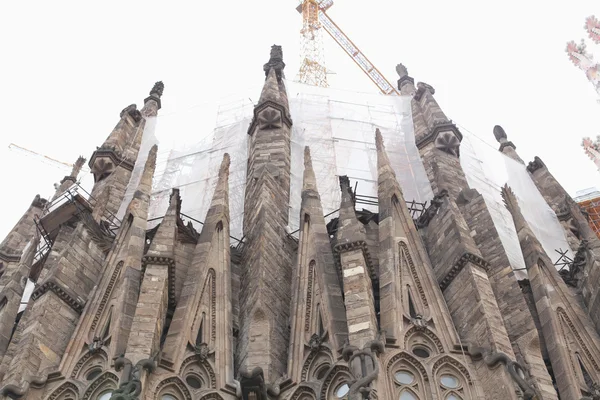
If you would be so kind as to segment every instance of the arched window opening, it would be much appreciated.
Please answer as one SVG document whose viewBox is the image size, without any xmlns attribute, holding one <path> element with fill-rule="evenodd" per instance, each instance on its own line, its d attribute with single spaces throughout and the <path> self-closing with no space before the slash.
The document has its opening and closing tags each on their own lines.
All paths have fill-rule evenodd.
<svg viewBox="0 0 600 400">
<path fill-rule="evenodd" d="M 399 400 L 417 400 L 419 399 L 411 390 L 407 389 L 405 389 L 400 393 Z"/>
<path fill-rule="evenodd" d="M 338 386 L 335 390 L 335 398 L 338 399 L 346 399 L 348 394 L 350 390 L 349 385 L 346 383 L 342 383 L 342 384 Z"/>
<path fill-rule="evenodd" d="M 201 320 L 196 339 L 196 346 L 198 346 L 204 343 L 204 331 L 205 314 L 203 311 L 201 318 Z"/>
<path fill-rule="evenodd" d="M 423 380 L 425 371 L 424 368 L 416 358 L 407 353 L 403 352 L 398 354 L 393 359 L 400 359 L 396 364 L 390 365 L 386 368 L 390 372 L 389 387 L 392 394 L 392 399 L 411 400 L 416 400 L 428 398 L 422 390 L 426 390 Z"/>
<path fill-rule="evenodd" d="M 411 291 L 410 286 L 407 285 L 408 298 L 409 308 L 409 313 L 411 318 L 416 319 L 418 315 L 413 300 Z"/>
<path fill-rule="evenodd" d="M 98 400 L 109 400 L 111 397 L 113 391 L 112 390 L 108 390 L 103 392 L 98 396 Z"/>
</svg>

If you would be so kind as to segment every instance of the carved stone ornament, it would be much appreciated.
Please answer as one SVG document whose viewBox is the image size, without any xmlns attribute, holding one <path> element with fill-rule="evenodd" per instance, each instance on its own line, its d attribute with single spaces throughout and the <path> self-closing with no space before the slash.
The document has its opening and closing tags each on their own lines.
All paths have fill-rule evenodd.
<svg viewBox="0 0 600 400">
<path fill-rule="evenodd" d="M 163 93 L 164 89 L 164 85 L 162 81 L 159 81 L 155 83 L 152 89 L 149 94 L 151 95 L 155 95 L 159 97 L 161 97 Z"/>
<path fill-rule="evenodd" d="M 270 395 L 276 397 L 280 395 L 280 383 L 283 378 L 276 381 L 272 386 L 265 383 L 263 369 L 260 367 L 256 367 L 250 372 L 243 368 L 240 371 L 240 381 L 239 379 L 241 390 L 242 400 L 268 400 Z"/>
<path fill-rule="evenodd" d="M 435 147 L 438 149 L 455 156 L 459 156 L 460 139 L 451 131 L 445 131 L 447 132 L 442 132 L 438 134 L 435 140 Z"/>
<path fill-rule="evenodd" d="M 202 343 L 197 345 L 196 345 L 194 349 L 195 353 L 198 357 L 198 358 L 201 362 L 207 360 L 210 354 L 214 353 L 214 352 L 210 350 L 207 343 Z"/>
<path fill-rule="evenodd" d="M 354 379 L 349 385 L 348 400 L 358 400 L 369 399 L 373 390 L 371 384 L 377 377 L 379 373 L 379 365 L 377 361 L 377 355 L 384 353 L 385 346 L 380 334 L 377 338 L 365 344 L 362 350 L 348 344 L 345 345 L 342 351 L 342 356 L 347 363 L 349 368 L 353 375 Z"/>
<path fill-rule="evenodd" d="M 47 382 L 47 376 L 42 378 L 34 376 L 27 376 L 22 387 L 16 385 L 10 384 L 0 387 L 0 398 L 5 397 L 12 399 L 24 399 L 28 392 L 30 387 L 34 387 L 39 388 L 43 387 Z"/>
<path fill-rule="evenodd" d="M 271 108 L 267 108 L 259 114 L 258 119 L 259 129 L 264 130 L 278 129 L 282 127 L 282 122 L 281 115 L 280 111 Z"/>
<path fill-rule="evenodd" d="M 533 161 L 529 162 L 527 169 L 529 172 L 533 174 L 534 172 L 543 167 L 545 167 L 545 165 L 541 159 L 537 156 L 535 156 Z"/>
<path fill-rule="evenodd" d="M 124 357 L 124 354 L 114 358 L 114 367 L 117 372 L 123 370 L 120 381 L 119 388 L 114 391 L 113 392 L 110 400 L 138 400 L 141 392 L 141 375 L 143 370 L 146 370 L 149 374 L 155 371 L 157 364 L 154 357 L 138 361 L 134 367 L 130 360 Z"/>
<path fill-rule="evenodd" d="M 415 222 L 417 229 L 421 229 L 427 227 L 432 219 L 433 219 L 442 205 L 445 197 L 448 197 L 448 190 L 444 189 L 434 196 L 435 197 L 431 200 L 430 204 L 420 217 L 419 216 Z"/>
<path fill-rule="evenodd" d="M 278 80 L 282 78 L 283 69 L 285 68 L 285 63 L 283 62 L 283 58 L 282 47 L 278 45 L 273 45 L 271 48 L 269 61 L 263 66 L 263 68 L 266 77 L 267 77 L 271 68 L 275 70 Z"/>
<path fill-rule="evenodd" d="M 591 387 L 589 389 L 589 396 L 582 397 L 581 400 L 600 400 L 600 384 L 596 383 L 593 383 Z"/>
<path fill-rule="evenodd" d="M 104 342 L 102 338 L 95 336 L 94 337 L 92 341 L 88 346 L 88 349 L 91 354 L 94 354 L 100 350 L 104 344 Z"/>
<path fill-rule="evenodd" d="M 493 352 L 489 350 L 471 345 L 467 345 L 467 353 L 475 360 L 482 360 L 489 368 L 493 368 L 499 364 L 503 364 L 508 373 L 522 391 L 524 400 L 532 400 L 541 398 L 536 392 L 532 385 L 522 377 L 520 373 L 525 374 L 525 371 L 519 363 L 510 359 L 510 357 L 504 353 L 500 352 Z"/>
<path fill-rule="evenodd" d="M 142 117 L 141 113 L 140 112 L 137 108 L 136 104 L 131 104 L 123 109 L 120 114 L 121 119 L 122 118 L 126 115 L 130 116 L 135 122 L 137 122 L 141 121 Z"/>
</svg>

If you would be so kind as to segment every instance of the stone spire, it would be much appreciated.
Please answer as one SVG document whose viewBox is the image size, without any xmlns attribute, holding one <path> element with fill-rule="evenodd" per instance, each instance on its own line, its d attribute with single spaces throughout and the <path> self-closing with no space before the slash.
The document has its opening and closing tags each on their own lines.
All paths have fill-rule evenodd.
<svg viewBox="0 0 600 400">
<path fill-rule="evenodd" d="M 506 133 L 500 125 L 496 125 L 493 129 L 493 132 L 496 139 L 500 144 L 499 151 L 503 153 L 512 159 L 522 164 L 524 164 L 523 160 L 519 156 L 516 151 L 516 147 L 512 141 L 508 141 Z"/>
<path fill-rule="evenodd" d="M 532 231 L 522 214 L 516 196 L 507 184 L 502 190 L 502 196 L 506 206 L 512 215 L 527 268 L 530 286 L 537 315 L 536 319 L 540 321 L 542 337 L 551 363 L 560 398 L 571 398 L 576 399 L 581 397 L 580 385 L 581 381 L 578 377 L 572 365 L 600 365 L 600 338 L 597 332 L 592 328 L 593 322 L 577 300 L 567 288 L 541 244 Z M 577 336 L 577 340 L 572 339 Z"/>
<path fill-rule="evenodd" d="M 286 233 L 288 222 L 290 191 L 291 125 L 282 77 L 278 76 L 278 72 L 283 70 L 280 47 L 273 47 L 266 69 L 267 76 L 260 100 L 254 110 L 254 117 L 248 131 L 251 136 L 249 148 L 244 208 L 244 244 L 241 264 L 240 313 L 240 330 L 237 348 L 238 368 L 248 374 L 256 368 L 261 368 L 266 383 L 273 383 L 286 373 L 289 332 L 287 326 L 291 304 L 291 279 L 293 243 Z"/>
<path fill-rule="evenodd" d="M 183 360 L 190 341 L 194 343 L 197 354 L 214 354 L 218 388 L 232 387 L 233 377 L 232 303 L 229 234 L 229 176 L 230 156 L 225 154 L 219 170 L 217 185 L 196 246 L 191 264 L 187 271 L 180 297 L 163 348 L 164 359 L 167 364 L 179 365 Z"/>
<path fill-rule="evenodd" d="M 336 234 L 337 244 L 344 244 L 365 241 L 365 227 L 356 219 L 355 204 L 355 199 L 354 194 L 350 186 L 350 182 L 348 176 L 340 176 L 339 178 L 341 191 L 341 202 L 339 214 L 338 230 Z"/>
<path fill-rule="evenodd" d="M 409 212 L 399 184 L 386 152 L 381 133 L 377 128 L 376 139 L 378 174 L 379 231 L 380 328 L 385 331 L 387 343 L 404 346 L 399 339 L 408 335 L 407 331 L 431 330 L 439 339 L 448 352 L 459 339 L 435 276 L 426 250 Z"/>
<path fill-rule="evenodd" d="M 306 357 L 311 353 L 315 357 L 327 347 L 334 349 L 341 349 L 347 338 L 347 327 L 345 310 L 334 259 L 326 226 L 314 171 L 312 165 L 310 150 L 306 145 L 304 153 L 304 171 L 297 262 L 293 282 L 292 320 L 288 370 L 288 375 L 296 382 L 302 381 L 302 371 Z M 312 376 L 315 371 L 308 371 L 308 376 Z"/>
<path fill-rule="evenodd" d="M 18 265 L 14 273 L 0 276 L 0 306 L 1 310 L 0 315 L 0 359 L 1 361 L 8 347 L 20 306 L 29 273 L 34 261 L 35 254 L 40 240 L 40 234 L 36 231 L 24 250 Z"/>
</svg>

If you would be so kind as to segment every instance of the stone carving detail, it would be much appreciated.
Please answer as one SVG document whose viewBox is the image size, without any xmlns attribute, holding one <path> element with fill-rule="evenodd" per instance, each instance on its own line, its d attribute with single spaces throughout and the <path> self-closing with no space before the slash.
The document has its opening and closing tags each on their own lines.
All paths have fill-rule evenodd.
<svg viewBox="0 0 600 400">
<path fill-rule="evenodd" d="M 30 387 L 32 386 L 37 388 L 42 387 L 46 384 L 47 380 L 47 376 L 42 378 L 35 376 L 27 376 L 24 381 L 23 388 L 16 385 L 10 384 L 0 387 L 0 399 L 4 396 L 11 399 L 20 399 L 25 397 L 28 392 Z"/>
<path fill-rule="evenodd" d="M 149 94 L 152 95 L 156 95 L 159 97 L 161 97 L 163 93 L 164 89 L 164 85 L 162 81 L 159 81 L 155 83 Z"/>
<path fill-rule="evenodd" d="M 179 375 L 181 375 L 187 366 L 193 363 L 196 363 L 202 367 L 203 367 L 209 377 L 210 381 L 210 388 L 216 388 L 216 375 L 212 367 L 207 359 L 203 359 L 198 355 L 195 354 L 186 358 L 182 363 L 181 367 L 179 371 Z"/>
<path fill-rule="evenodd" d="M 82 356 L 78 361 L 75 366 L 71 374 L 71 378 L 76 378 L 79 372 L 83 366 L 92 356 L 96 355 L 100 355 L 102 358 L 107 359 L 108 357 L 104 350 L 99 350 L 94 353 L 89 351 Z"/>
<path fill-rule="evenodd" d="M 572 287 L 577 287 L 580 277 L 584 271 L 585 267 L 587 263 L 587 252 L 589 248 L 588 240 L 582 240 L 571 264 L 566 268 L 561 269 L 559 273 L 564 282 L 568 285 Z"/>
<path fill-rule="evenodd" d="M 101 316 L 108 302 L 112 292 L 114 285 L 124 263 L 125 262 L 121 261 L 115 266 L 115 268 L 100 302 L 98 309 L 96 313 L 92 322 L 90 331 L 94 332 Z"/>
<path fill-rule="evenodd" d="M 309 264 L 308 279 L 308 284 L 306 298 L 305 324 L 305 330 L 307 333 L 310 329 L 310 323 L 312 307 L 313 286 L 314 282 L 314 271 L 315 263 L 313 259 Z"/>
<path fill-rule="evenodd" d="M 312 399 L 316 399 L 316 395 L 313 389 L 312 389 L 308 387 L 304 386 L 302 387 L 298 387 L 294 393 L 289 399 L 290 400 L 295 400 L 306 399 L 304 398 L 309 397 Z"/>
<path fill-rule="evenodd" d="M 380 337 L 367 343 L 362 350 L 354 346 L 346 344 L 342 352 L 342 356 L 347 363 L 350 370 L 353 371 L 354 380 L 349 383 L 349 387 L 348 400 L 352 400 L 369 399 L 372 389 L 371 384 L 377 377 L 379 373 L 379 365 L 377 359 L 378 355 L 384 353 L 384 344 Z"/>
<path fill-rule="evenodd" d="M 395 363 L 399 361 L 399 360 L 403 360 L 407 362 L 416 369 L 418 370 L 425 381 L 428 381 L 428 375 L 426 370 L 422 364 L 413 356 L 405 352 L 401 352 L 393 356 L 388 362 L 386 369 L 388 376 L 391 372 L 391 370 Z"/>
<path fill-rule="evenodd" d="M 446 289 L 457 275 L 463 269 L 465 265 L 469 262 L 482 268 L 487 271 L 489 267 L 489 263 L 480 257 L 474 254 L 466 252 L 458 259 L 448 273 L 444 278 L 440 284 L 442 291 Z"/>
<path fill-rule="evenodd" d="M 145 370 L 149 373 L 153 373 L 156 368 L 157 364 L 154 357 L 138 361 L 134 367 L 130 360 L 122 355 L 114 358 L 114 367 L 117 372 L 123 371 L 120 381 L 119 388 L 112 393 L 111 400 L 137 400 L 141 392 L 142 387 L 140 379 L 143 370 Z"/>
<path fill-rule="evenodd" d="M 308 374 L 311 366 L 314 360 L 320 355 L 324 355 L 328 357 L 331 361 L 333 358 L 331 352 L 329 348 L 324 346 L 320 346 L 317 351 L 311 351 L 308 356 L 303 366 L 301 374 L 301 380 L 305 382 L 308 378 Z"/>
<path fill-rule="evenodd" d="M 278 129 L 282 127 L 282 122 L 281 115 L 280 111 L 271 108 L 267 108 L 259 114 L 258 119 L 259 129 L 263 130 L 267 130 Z"/>
<path fill-rule="evenodd" d="M 186 400 L 192 400 L 191 394 L 184 383 L 177 377 L 172 377 L 165 379 L 158 384 L 155 390 L 156 394 L 160 393 L 163 387 L 168 386 L 173 386 L 177 387 L 184 396 Z M 202 397 L 202 399 L 207 398 L 213 398 L 217 399 L 220 397 Z M 111 399 L 112 400 L 114 398 L 114 394 Z"/>
<path fill-rule="evenodd" d="M 524 375 L 525 371 L 518 362 L 511 360 L 509 356 L 504 353 L 500 352 L 495 353 L 483 348 L 470 345 L 467 348 L 467 353 L 475 360 L 482 360 L 489 368 L 493 368 L 500 363 L 504 365 L 505 368 L 511 377 L 519 387 L 523 393 L 523 400 L 532 400 L 536 398 L 540 398 L 533 387 L 526 380 L 522 378 L 518 371 L 521 371 Z"/>
<path fill-rule="evenodd" d="M 590 351 L 583 340 L 579 332 L 571 320 L 568 316 L 566 311 L 561 307 L 557 307 L 556 311 L 559 316 L 566 323 L 577 342 L 587 358 L 591 363 L 596 371 L 600 371 L 600 367 L 592 355 Z"/>
<path fill-rule="evenodd" d="M 272 385 L 266 384 L 262 367 L 256 367 L 250 372 L 243 368 L 240 371 L 240 383 L 243 400 L 269 400 L 269 396 L 278 397 L 280 393 L 280 387 L 278 381 Z"/>
<path fill-rule="evenodd" d="M 79 389 L 76 385 L 71 382 L 65 382 L 50 395 L 47 400 L 54 400 L 66 392 L 71 391 L 74 395 L 78 395 Z"/>
<path fill-rule="evenodd" d="M 472 384 L 472 380 L 469 372 L 466 367 L 459 362 L 453 358 L 449 356 L 443 356 L 434 363 L 432 370 L 434 374 L 442 365 L 446 364 L 450 364 L 462 373 L 467 380 L 468 384 Z"/>
<path fill-rule="evenodd" d="M 223 400 L 223 397 L 217 393 L 213 392 L 202 396 L 200 399 L 201 400 Z"/>
<path fill-rule="evenodd" d="M 350 372 L 347 366 L 341 365 L 337 365 L 328 371 L 327 376 L 321 385 L 319 396 L 319 399 L 327 399 L 327 392 L 329 387 L 334 379 L 338 374 L 338 373 L 342 373 L 350 375 Z"/>
<path fill-rule="evenodd" d="M 92 400 L 91 397 L 99 387 L 105 383 L 106 381 L 110 381 L 116 385 L 118 381 L 118 377 L 114 374 L 110 372 L 106 372 L 96 379 L 85 392 L 81 400 Z"/>
<path fill-rule="evenodd" d="M 269 61 L 263 66 L 263 68 L 266 77 L 272 67 L 275 70 L 278 80 L 282 79 L 283 70 L 285 67 L 285 63 L 283 62 L 283 58 L 282 47 L 278 45 L 273 45 L 271 48 Z"/>
<path fill-rule="evenodd" d="M 416 222 L 415 222 L 417 229 L 421 229 L 427 227 L 432 219 L 434 218 L 437 213 L 439 209 L 443 204 L 445 197 L 448 197 L 448 190 L 444 189 L 434 196 L 435 197 L 431 200 L 430 204 L 421 216 L 417 218 Z"/>
<path fill-rule="evenodd" d="M 459 154 L 460 141 L 453 132 L 447 131 L 439 133 L 435 140 L 435 144 L 436 148 L 454 156 L 458 156 Z"/>
<path fill-rule="evenodd" d="M 403 255 L 406 260 L 410 270 L 412 276 L 424 306 L 428 308 L 428 302 L 424 290 L 417 273 L 414 263 L 407 246 L 405 242 L 399 242 L 399 250 L 401 255 Z M 401 271 L 398 272 L 401 273 Z"/>
<path fill-rule="evenodd" d="M 405 348 L 408 348 L 408 342 L 413 334 L 418 333 L 424 335 L 432 341 L 436 346 L 438 353 L 444 353 L 444 349 L 442 344 L 438 337 L 432 332 L 426 328 L 422 328 L 417 326 L 413 326 L 406 332 L 405 337 Z"/>
<path fill-rule="evenodd" d="M 533 174 L 535 171 L 543 167 L 545 167 L 545 165 L 541 159 L 537 156 L 535 156 L 533 161 L 529 162 L 527 169 L 529 172 Z"/>
</svg>

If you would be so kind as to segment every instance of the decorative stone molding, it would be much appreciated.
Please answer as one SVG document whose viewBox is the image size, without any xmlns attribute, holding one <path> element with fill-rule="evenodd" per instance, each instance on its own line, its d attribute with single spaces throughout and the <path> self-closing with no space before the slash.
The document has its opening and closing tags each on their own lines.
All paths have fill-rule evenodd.
<svg viewBox="0 0 600 400">
<path fill-rule="evenodd" d="M 578 330 L 573 323 L 569 317 L 567 313 L 562 307 L 557 307 L 556 311 L 560 318 L 566 323 L 577 342 L 596 371 L 600 371 L 600 367 L 582 338 Z"/>
<path fill-rule="evenodd" d="M 118 166 L 122 167 L 129 171 L 133 171 L 134 165 L 135 163 L 125 157 L 114 147 L 103 146 L 97 149 L 92 155 L 88 164 L 97 182 L 100 176 L 111 172 Z"/>
<path fill-rule="evenodd" d="M 418 82 L 417 85 L 417 90 L 414 96 L 414 100 L 420 101 L 426 91 L 429 91 L 432 95 L 435 94 L 435 89 L 430 85 L 423 82 Z"/>
<path fill-rule="evenodd" d="M 516 147 L 512 141 L 507 141 L 500 144 L 499 151 L 501 151 L 502 152 L 505 147 L 510 147 L 516 150 Z"/>
<path fill-rule="evenodd" d="M 274 112 L 279 112 L 278 123 L 280 128 L 282 127 L 281 123 L 283 123 L 287 128 L 291 128 L 293 123 L 288 111 L 286 107 L 283 105 L 270 100 L 267 100 L 254 108 L 253 117 L 252 121 L 248 129 L 248 134 L 252 135 L 256 129 L 256 128 L 261 129 L 261 112 L 265 110 L 270 109 L 267 111 Z M 274 129 L 276 128 L 270 127 L 269 129 Z"/>
<path fill-rule="evenodd" d="M 106 372 L 101 375 L 95 380 L 92 383 L 85 392 L 81 400 L 96 400 L 91 398 L 92 395 L 96 394 L 96 392 L 100 387 L 108 382 L 112 386 L 116 387 L 118 383 L 119 379 L 114 373 L 110 372 Z"/>
<path fill-rule="evenodd" d="M 34 376 L 27 376 L 22 387 L 13 384 L 9 384 L 2 387 L 0 387 L 0 397 L 5 396 L 12 399 L 20 399 L 25 397 L 31 387 L 40 388 L 44 386 L 47 382 L 47 376 L 42 378 Z"/>
<path fill-rule="evenodd" d="M 156 102 L 157 104 L 157 109 L 161 109 L 161 97 L 163 93 L 164 89 L 164 85 L 162 81 L 157 81 L 154 85 L 149 94 L 150 96 L 144 99 L 144 103 L 148 103 L 147 102 L 152 100 Z"/>
<path fill-rule="evenodd" d="M 333 356 L 330 349 L 325 346 L 320 346 L 317 351 L 311 351 L 305 361 L 301 373 L 301 381 L 305 381 L 309 379 L 309 374 L 311 366 L 315 359 L 322 355 L 328 358 L 331 363 L 333 360 Z"/>
<path fill-rule="evenodd" d="M 301 386 L 297 388 L 293 394 L 289 399 L 290 400 L 298 400 L 303 399 L 307 396 L 310 396 L 311 398 L 316 400 L 316 394 L 312 388 L 305 386 Z"/>
<path fill-rule="evenodd" d="M 537 156 L 535 156 L 533 161 L 529 162 L 528 166 L 527 167 L 527 171 L 528 171 L 532 174 L 539 169 L 545 167 L 545 165 L 541 159 Z"/>
<path fill-rule="evenodd" d="M 201 398 L 200 396 L 200 400 L 223 400 L 223 397 L 219 394 L 215 392 L 214 392 L 203 395 Z"/>
<path fill-rule="evenodd" d="M 129 116 L 137 123 L 141 121 L 142 117 L 142 116 L 139 110 L 137 110 L 137 105 L 135 104 L 131 104 L 123 109 L 120 114 L 120 118 L 122 118 L 125 116 Z"/>
<path fill-rule="evenodd" d="M 106 290 L 105 290 L 91 325 L 90 332 L 94 332 L 98 323 L 107 304 L 110 298 L 114 285 L 124 263 L 123 261 L 120 261 L 115 267 L 108 284 Z"/>
<path fill-rule="evenodd" d="M 454 264 L 454 265 L 447 274 L 439 285 L 442 291 L 446 289 L 450 284 L 453 280 L 464 267 L 468 262 L 480 267 L 486 271 L 489 269 L 489 264 L 487 261 L 476 255 L 468 252 L 465 252 Z"/>
<path fill-rule="evenodd" d="M 72 294 L 70 290 L 64 287 L 59 283 L 55 281 L 51 280 L 45 282 L 36 289 L 31 295 L 31 299 L 35 301 L 47 292 L 50 291 L 54 292 L 60 299 L 70 306 L 73 310 L 79 314 L 81 313 L 85 304 L 76 298 L 74 294 Z"/>
<path fill-rule="evenodd" d="M 314 283 L 314 277 L 315 261 L 311 260 L 309 264 L 307 289 L 305 305 L 306 309 L 305 310 L 305 316 L 304 327 L 305 332 L 309 332 L 310 328 L 311 317 L 312 305 L 313 287 Z"/>
<path fill-rule="evenodd" d="M 433 332 L 426 328 L 421 328 L 416 326 L 412 326 L 406 333 L 404 343 L 406 348 L 408 348 L 408 342 L 411 337 L 416 334 L 423 335 L 430 339 L 435 345 L 438 353 L 444 353 L 445 351 L 443 346 L 439 338 Z"/>
<path fill-rule="evenodd" d="M 417 148 L 421 149 L 428 144 L 433 142 L 435 146 L 439 149 L 455 156 L 459 156 L 459 147 L 463 137 L 462 134 L 452 121 L 436 121 L 431 129 L 429 133 L 417 139 L 416 144 Z"/>
<path fill-rule="evenodd" d="M 428 307 L 428 301 L 423 287 L 418 276 L 414 262 L 410 253 L 407 244 L 400 240 L 399 245 L 399 253 L 404 254 L 410 270 L 414 282 L 416 286 L 420 296 L 422 302 L 425 307 Z"/>
<path fill-rule="evenodd" d="M 439 359 L 435 362 L 432 368 L 432 373 L 435 375 L 438 370 L 445 364 L 449 364 L 458 370 L 466 379 L 469 384 L 472 384 L 472 380 L 469 372 L 466 367 L 455 359 L 449 356 L 445 355 Z"/>
<path fill-rule="evenodd" d="M 270 108 L 265 108 L 258 116 L 258 125 L 260 130 L 265 130 L 278 129 L 282 127 L 282 121 L 280 112 L 274 109 Z"/>
<path fill-rule="evenodd" d="M 377 282 L 378 278 L 373 265 L 372 260 L 368 246 L 366 242 L 362 240 L 352 242 L 344 243 L 339 243 L 334 246 L 333 250 L 336 255 L 335 259 L 341 277 L 343 272 L 342 267 L 340 261 L 340 254 L 344 252 L 356 250 L 361 250 L 363 254 L 372 282 Z"/>
<path fill-rule="evenodd" d="M 7 263 L 17 263 L 19 262 L 21 257 L 20 254 L 11 254 L 4 251 L 0 250 L 0 260 L 1 260 Z M 0 269 L 0 275 L 3 270 L 4 269 Z"/>
<path fill-rule="evenodd" d="M 159 395 L 162 389 L 168 386 L 174 386 L 182 393 L 186 400 L 193 400 L 190 392 L 185 384 L 179 377 L 174 376 L 165 379 L 160 382 L 157 386 L 155 390 L 155 394 Z M 220 397 L 205 397 L 213 394 L 209 394 L 201 398 L 204 399 L 223 399 Z"/>
<path fill-rule="evenodd" d="M 79 395 L 79 389 L 74 383 L 70 382 L 65 382 L 56 389 L 47 399 L 48 400 L 55 400 L 60 396 L 65 393 L 69 391 L 73 392 L 74 395 L 77 396 Z"/>
<path fill-rule="evenodd" d="M 327 393 L 334 379 L 341 374 L 350 377 L 352 376 L 349 369 L 344 365 L 334 365 L 328 372 L 326 377 L 322 383 L 319 392 L 319 399 L 327 399 Z"/>
<path fill-rule="evenodd" d="M 183 361 L 179 370 L 179 375 L 183 375 L 186 368 L 191 364 L 196 363 L 203 368 L 206 372 L 209 378 L 210 382 L 209 381 L 210 388 L 216 388 L 217 386 L 216 379 L 216 375 L 213 369 L 208 360 L 204 359 L 203 361 L 197 354 L 195 354 L 188 357 Z"/>
<path fill-rule="evenodd" d="M 427 372 L 425 368 L 420 361 L 419 361 L 414 357 L 408 353 L 404 352 L 400 352 L 392 357 L 387 363 L 386 369 L 389 376 L 392 368 L 398 361 L 405 361 L 417 370 L 419 371 L 424 380 L 425 381 L 429 381 Z"/>
<path fill-rule="evenodd" d="M 108 356 L 105 351 L 100 349 L 95 352 L 88 351 L 79 359 L 74 368 L 70 376 L 72 378 L 76 378 L 80 370 L 81 370 L 85 363 L 93 357 L 96 356 L 103 358 L 105 361 L 108 360 Z"/>
</svg>

